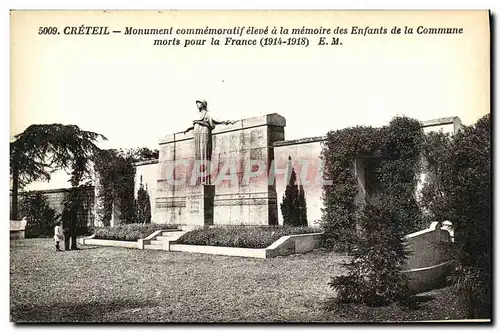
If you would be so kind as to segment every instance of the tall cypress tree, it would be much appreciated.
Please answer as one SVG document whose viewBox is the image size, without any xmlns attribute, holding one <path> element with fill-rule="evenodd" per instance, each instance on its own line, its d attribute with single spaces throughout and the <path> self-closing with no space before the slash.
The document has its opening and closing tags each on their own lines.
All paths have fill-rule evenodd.
<svg viewBox="0 0 500 332">
<path fill-rule="evenodd" d="M 283 221 L 284 225 L 295 226 L 299 225 L 300 218 L 299 201 L 299 188 L 297 184 L 297 176 L 291 162 L 291 157 L 289 156 L 288 166 L 288 170 L 291 170 L 290 178 L 285 190 L 282 203 L 280 205 L 283 217 Z"/>
<path fill-rule="evenodd" d="M 298 226 L 306 226 L 308 225 L 307 214 L 307 206 L 305 197 L 305 193 L 303 185 L 299 185 L 298 204 L 299 215 L 298 222 Z"/>
<path fill-rule="evenodd" d="M 140 185 L 137 193 L 136 212 L 136 219 L 138 223 L 146 224 L 151 222 L 151 212 L 150 199 L 149 195 L 142 182 L 142 174 L 140 180 Z"/>
</svg>

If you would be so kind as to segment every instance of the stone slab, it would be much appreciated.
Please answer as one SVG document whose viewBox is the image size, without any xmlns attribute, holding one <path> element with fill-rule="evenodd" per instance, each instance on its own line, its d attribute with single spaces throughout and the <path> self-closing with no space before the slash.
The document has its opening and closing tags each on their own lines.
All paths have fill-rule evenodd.
<svg viewBox="0 0 500 332">
<path fill-rule="evenodd" d="M 179 244 L 170 244 L 170 251 L 179 251 L 193 253 L 197 253 L 217 255 L 232 256 L 244 257 L 255 258 L 266 258 L 266 249 L 258 249 L 238 248 L 226 247 L 204 246 L 189 245 Z"/>
<path fill-rule="evenodd" d="M 428 267 L 402 271 L 402 273 L 408 277 L 410 290 L 415 294 L 425 292 L 437 288 L 444 287 L 446 284 L 446 278 L 452 270 L 452 266 L 451 262 L 443 262 L 443 263 L 436 265 Z"/>
<path fill-rule="evenodd" d="M 111 240 L 95 239 L 83 238 L 82 240 L 82 244 L 87 245 L 109 246 L 114 247 L 121 247 L 133 249 L 138 249 L 139 247 L 138 241 L 123 241 Z"/>
</svg>

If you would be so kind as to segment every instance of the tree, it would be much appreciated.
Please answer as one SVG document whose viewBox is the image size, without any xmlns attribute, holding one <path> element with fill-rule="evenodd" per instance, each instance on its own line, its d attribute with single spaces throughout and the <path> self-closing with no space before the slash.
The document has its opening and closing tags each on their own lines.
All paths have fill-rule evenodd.
<svg viewBox="0 0 500 332">
<path fill-rule="evenodd" d="M 303 185 L 299 185 L 298 207 L 299 211 L 298 218 L 298 225 L 302 226 L 306 226 L 308 225 L 307 216 L 307 206 L 305 197 L 305 193 Z"/>
<path fill-rule="evenodd" d="M 149 195 L 147 191 L 147 186 L 144 188 L 142 181 L 142 174 L 140 180 L 140 185 L 137 193 L 136 212 L 136 222 L 145 224 L 151 222 L 151 208 L 150 199 Z"/>
<path fill-rule="evenodd" d="M 489 114 L 479 119 L 474 126 L 464 126 L 453 138 L 442 134 L 429 135 L 426 146 L 425 155 L 432 178 L 425 186 L 422 191 L 424 205 L 429 211 L 434 220 L 440 221 L 449 220 L 453 224 L 454 236 L 453 250 L 457 264 L 457 270 L 455 274 L 455 287 L 464 304 L 467 311 L 467 318 L 491 318 L 491 214 L 492 210 L 491 197 L 491 123 Z"/>
<path fill-rule="evenodd" d="M 50 208 L 46 197 L 39 192 L 27 192 L 23 197 L 20 206 L 20 210 L 27 220 L 26 229 L 26 237 L 32 237 L 49 236 L 53 235 L 55 225 L 59 217 L 56 213 L 54 209 Z"/>
<path fill-rule="evenodd" d="M 71 174 L 70 182 L 73 187 L 77 186 L 83 181 L 91 178 L 91 162 L 95 154 L 100 151 L 96 144 L 99 139 L 107 140 L 102 134 L 81 130 L 77 125 L 47 124 L 29 126 L 23 133 L 16 135 L 10 145 L 10 172 L 12 183 L 12 196 L 11 219 L 18 220 L 18 191 L 31 182 L 39 180 L 50 181 L 50 174 L 57 169 L 63 169 Z"/>
<path fill-rule="evenodd" d="M 307 215 L 305 197 L 304 191 L 302 186 L 299 187 L 297 184 L 297 176 L 294 169 L 291 165 L 291 158 L 289 155 L 288 168 L 291 172 L 289 182 L 286 187 L 282 202 L 280 206 L 283 215 L 284 225 L 295 226 L 303 226 L 307 225 Z"/>
<path fill-rule="evenodd" d="M 135 173 L 134 162 L 138 161 L 138 157 L 134 149 L 126 150 L 120 150 L 111 149 L 107 150 L 103 150 L 97 155 L 95 163 L 95 170 L 98 175 L 99 179 L 96 184 L 97 200 L 103 204 L 98 204 L 96 210 L 97 223 L 109 226 L 113 213 L 113 205 L 118 211 L 118 219 L 123 222 L 128 223 L 133 223 L 135 219 L 135 202 L 134 195 Z"/>
<path fill-rule="evenodd" d="M 374 305 L 383 305 L 396 301 L 403 301 L 409 298 L 410 293 L 406 276 L 401 273 L 408 255 L 404 241 L 404 235 L 416 227 L 420 219 L 420 211 L 415 198 L 415 189 L 417 184 L 420 154 L 424 136 L 420 123 L 413 119 L 402 117 L 396 117 L 386 126 L 380 128 L 378 139 L 380 145 L 377 149 L 379 160 L 373 160 L 372 165 L 376 165 L 377 183 L 373 187 L 379 190 L 379 201 L 375 207 L 366 200 L 360 206 L 360 214 L 354 219 L 359 228 L 357 234 L 352 234 L 353 242 L 352 259 L 348 265 L 348 275 L 333 278 L 330 284 L 338 293 L 337 299 L 341 302 L 353 302 Z M 342 198 L 336 195 L 335 199 Z"/>
<path fill-rule="evenodd" d="M 159 150 L 157 149 L 152 150 L 146 147 L 141 147 L 143 148 L 138 148 L 134 149 L 135 154 L 137 158 L 137 161 L 146 160 L 158 159 L 159 157 Z"/>
</svg>

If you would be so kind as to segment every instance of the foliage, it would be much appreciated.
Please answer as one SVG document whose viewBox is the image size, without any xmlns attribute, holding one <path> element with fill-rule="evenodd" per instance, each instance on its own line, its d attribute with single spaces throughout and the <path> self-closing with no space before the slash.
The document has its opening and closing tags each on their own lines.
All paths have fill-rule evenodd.
<svg viewBox="0 0 500 332">
<path fill-rule="evenodd" d="M 150 235 L 156 231 L 161 230 L 174 229 L 178 227 L 176 225 L 168 224 L 136 224 L 124 224 L 111 227 L 101 227 L 95 228 L 94 233 L 95 234 L 94 238 L 99 239 L 109 240 L 132 241 L 136 241 L 145 238 Z"/>
<path fill-rule="evenodd" d="M 482 319 L 492 318 L 492 313 L 491 304 L 492 300 L 491 295 L 491 277 L 490 262 L 483 262 L 474 266 L 458 265 L 457 269 L 451 279 L 454 281 L 454 292 L 459 298 L 466 311 L 466 318 L 473 319 L 477 318 Z M 482 259 L 489 259 L 488 256 Z"/>
<path fill-rule="evenodd" d="M 439 221 L 449 220 L 453 224 L 455 236 L 454 249 L 456 259 L 458 266 L 455 277 L 458 294 L 463 297 L 464 304 L 468 307 L 469 318 L 483 318 L 488 317 L 491 306 L 490 282 L 491 268 L 491 152 L 491 126 L 489 114 L 481 118 L 474 126 L 465 126 L 452 138 L 442 134 L 436 134 L 428 137 L 425 152 L 425 157 L 428 161 L 427 166 L 431 176 L 422 190 L 422 201 L 432 217 Z"/>
<path fill-rule="evenodd" d="M 325 162 L 324 178 L 333 181 L 333 185 L 324 185 L 323 190 L 323 200 L 324 204 L 322 221 L 322 225 L 325 233 L 325 246 L 336 251 L 349 251 L 353 248 L 356 229 L 356 218 L 357 206 L 355 201 L 358 190 L 357 182 L 352 170 L 353 161 L 359 156 L 372 156 L 378 150 L 380 139 L 380 130 L 376 128 L 356 126 L 358 127 L 349 128 L 328 132 L 322 151 L 322 158 Z"/>
<path fill-rule="evenodd" d="M 106 226 L 110 226 L 113 210 L 113 205 L 116 204 L 115 207 L 119 213 L 118 218 L 123 221 L 131 223 L 135 221 L 134 192 L 135 171 L 133 155 L 115 150 L 111 149 L 102 151 L 98 156 L 95 163 L 95 169 L 97 174 L 98 180 L 96 184 L 97 188 L 97 199 L 102 205 L 97 205 L 97 222 Z"/>
<path fill-rule="evenodd" d="M 54 209 L 50 208 L 46 197 L 39 192 L 25 192 L 20 204 L 20 214 L 27 219 L 27 222 L 25 230 L 26 237 L 50 237 L 54 235 L 54 228 L 57 223 L 59 217 Z"/>
<path fill-rule="evenodd" d="M 134 197 L 135 177 L 135 168 L 134 163 L 158 158 L 158 150 L 153 150 L 143 147 L 144 148 L 122 149 L 118 150 L 114 149 L 105 150 L 100 153 L 96 159 L 95 168 L 99 178 L 97 185 L 97 197 L 101 204 L 97 206 L 97 220 L 99 224 L 109 226 L 112 216 L 113 208 L 113 204 L 117 204 L 115 207 L 119 214 L 118 217 L 122 222 L 132 223 L 145 221 L 143 219 L 137 220 L 138 214 L 136 204 Z M 146 221 L 148 212 L 144 210 Z"/>
<path fill-rule="evenodd" d="M 418 178 L 421 168 L 420 158 L 423 144 L 424 144 L 424 134 L 420 124 L 417 120 L 401 117 L 392 120 L 388 126 L 382 128 L 381 161 L 378 170 L 378 178 L 381 190 L 381 204 L 394 217 L 396 224 L 402 229 L 395 229 L 402 237 L 406 234 L 422 229 L 423 224 L 421 211 L 415 194 L 417 186 Z"/>
<path fill-rule="evenodd" d="M 76 218 L 74 228 L 77 236 L 83 235 L 87 235 L 91 232 L 90 225 L 94 225 L 94 220 L 93 213 L 91 213 L 91 208 L 89 198 L 89 192 L 93 193 L 93 186 L 87 183 L 79 186 L 71 188 L 69 195 L 65 198 L 71 202 L 72 209 L 75 209 L 76 214 Z"/>
<path fill-rule="evenodd" d="M 159 150 L 157 149 L 152 150 L 146 147 L 135 147 L 137 148 L 123 149 L 119 149 L 114 151 L 119 155 L 123 157 L 130 158 L 133 163 L 150 160 L 158 159 L 159 157 Z"/>
<path fill-rule="evenodd" d="M 291 166 L 291 159 L 289 156 L 289 170 L 291 170 L 289 182 L 286 187 L 282 202 L 280 206 L 282 212 L 284 225 L 291 226 L 307 226 L 307 210 L 304 190 L 302 185 L 297 185 L 297 176 L 295 170 Z"/>
<path fill-rule="evenodd" d="M 12 202 L 11 217 L 17 220 L 18 200 L 18 191 L 31 182 L 39 180 L 49 181 L 51 173 L 57 169 L 63 169 L 72 174 L 70 180 L 71 186 L 77 186 L 83 181 L 91 178 L 91 167 L 90 162 L 99 150 L 95 143 L 101 139 L 106 140 L 104 136 L 93 132 L 81 130 L 77 125 L 45 124 L 43 125 L 30 125 L 23 133 L 16 135 L 10 145 L 10 173 L 12 181 Z"/>
<path fill-rule="evenodd" d="M 358 215 L 365 203 L 363 198 L 359 197 L 359 185 L 355 176 L 355 162 L 357 158 L 363 160 L 365 175 L 367 195 L 380 194 L 382 203 L 400 220 L 403 231 L 407 233 L 418 230 L 422 223 L 420 217 L 421 213 L 414 194 L 416 189 L 418 172 L 420 168 L 419 158 L 424 138 L 423 132 L 418 121 L 404 117 L 396 117 L 388 125 L 381 128 L 365 127 L 361 126 L 328 132 L 322 151 L 322 157 L 325 161 L 325 177 L 333 181 L 333 185 L 327 185 L 323 187 L 323 227 L 325 231 L 325 247 L 338 251 L 351 251 L 355 245 L 355 235 L 358 224 Z"/>
<path fill-rule="evenodd" d="M 420 209 L 416 200 L 415 193 L 420 166 L 420 153 L 424 139 L 424 134 L 418 121 L 403 117 L 397 117 L 392 120 L 389 125 L 376 130 L 372 128 L 353 128 L 341 131 L 335 135 L 332 133 L 326 147 L 335 149 L 323 151 L 328 162 L 329 175 L 342 175 L 334 178 L 334 185 L 324 191 L 325 196 L 331 195 L 324 211 L 327 218 L 325 224 L 328 231 L 325 235 L 332 245 L 351 251 L 351 261 L 347 265 L 348 275 L 333 278 L 329 285 L 337 291 L 337 301 L 342 303 L 351 302 L 372 305 L 385 305 L 392 302 L 406 300 L 409 295 L 408 280 L 401 272 L 408 255 L 403 239 L 405 234 L 418 229 L 422 220 Z M 370 176 L 371 188 L 379 193 L 379 201 L 376 206 L 372 205 L 367 198 L 355 202 L 358 187 L 349 164 L 359 157 L 370 160 L 367 164 L 375 168 Z M 341 158 L 341 164 L 334 157 Z M 360 167 L 356 161 L 356 168 Z M 378 158 L 367 159 L 374 156 Z M 348 195 L 342 196 L 346 191 Z"/>
<path fill-rule="evenodd" d="M 429 218 L 433 220 L 448 220 L 451 208 L 447 199 L 446 194 L 448 182 L 452 180 L 448 178 L 451 174 L 451 165 L 449 162 L 452 145 L 452 137 L 450 134 L 441 132 L 431 132 L 426 135 L 422 151 L 423 159 L 425 166 L 426 176 L 426 180 L 420 194 L 420 203 L 424 209 Z"/>
<path fill-rule="evenodd" d="M 159 157 L 159 150 L 157 149 L 152 150 L 146 147 L 141 147 L 143 148 L 137 148 L 133 149 L 136 160 L 136 161 L 140 161 L 158 159 Z"/>
<path fill-rule="evenodd" d="M 99 150 L 95 143 L 100 139 L 107 139 L 103 136 L 93 132 L 81 130 L 78 126 L 74 125 L 50 124 L 52 125 L 31 125 L 22 133 L 15 136 L 14 141 L 10 143 L 10 153 L 11 175 L 13 169 L 19 170 L 19 185 L 21 188 L 30 183 L 37 180 L 44 180 L 49 181 L 51 172 L 56 169 L 64 169 L 72 172 L 72 176 L 70 181 L 72 185 L 76 185 L 81 182 L 85 175 L 89 177 L 90 173 L 89 164 L 85 162 L 93 156 L 95 152 Z"/>
<path fill-rule="evenodd" d="M 385 305 L 392 302 L 405 300 L 409 294 L 408 282 L 405 276 L 401 272 L 407 258 L 408 253 L 402 240 L 402 234 L 398 219 L 395 215 L 390 214 L 389 209 L 382 206 L 373 206 L 368 204 L 363 211 L 360 220 L 360 233 L 357 237 L 356 246 L 352 253 L 352 259 L 347 265 L 348 274 L 334 277 L 329 285 L 337 291 L 336 301 L 343 303 L 360 303 L 370 305 Z"/>
<path fill-rule="evenodd" d="M 140 185 L 137 194 L 137 198 L 135 206 L 136 206 L 136 222 L 145 224 L 151 222 L 151 208 L 150 197 L 147 191 L 147 186 L 145 189 L 142 180 L 142 175 L 140 181 Z"/>
<path fill-rule="evenodd" d="M 306 201 L 304 188 L 303 185 L 299 185 L 298 207 L 298 221 L 299 221 L 296 226 L 306 226 L 308 225 L 307 214 L 307 205 Z"/>
<path fill-rule="evenodd" d="M 215 246 L 247 248 L 266 248 L 277 240 L 282 236 L 298 234 L 318 233 L 320 230 L 314 228 L 306 227 L 270 226 L 255 227 L 249 226 L 228 226 L 224 227 L 213 227 L 200 229 L 191 231 L 183 235 L 177 242 L 182 244 Z"/>
</svg>

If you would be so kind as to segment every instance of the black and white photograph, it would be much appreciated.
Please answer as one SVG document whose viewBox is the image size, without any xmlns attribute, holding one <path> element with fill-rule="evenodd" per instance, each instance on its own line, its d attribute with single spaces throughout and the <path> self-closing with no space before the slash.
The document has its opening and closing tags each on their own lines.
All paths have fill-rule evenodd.
<svg viewBox="0 0 500 332">
<path fill-rule="evenodd" d="M 16 325 L 43 323 L 328 323 L 430 323 L 447 322 L 492 324 L 492 180 L 491 55 L 492 11 L 476 10 L 10 10 L 10 184 L 9 321 Z"/>
</svg>

